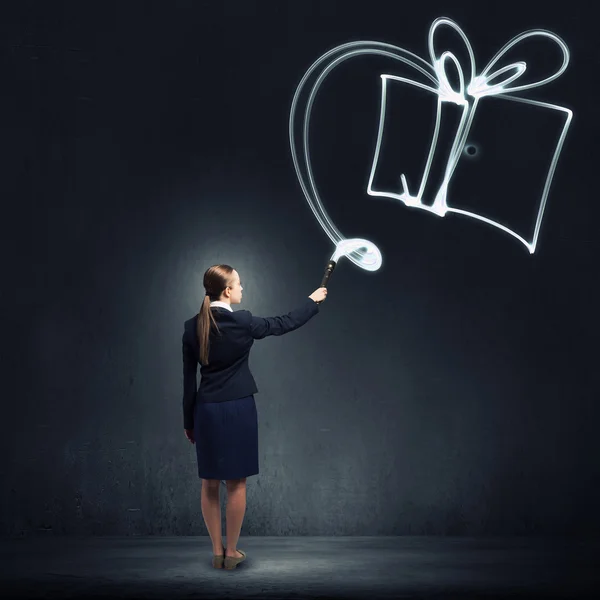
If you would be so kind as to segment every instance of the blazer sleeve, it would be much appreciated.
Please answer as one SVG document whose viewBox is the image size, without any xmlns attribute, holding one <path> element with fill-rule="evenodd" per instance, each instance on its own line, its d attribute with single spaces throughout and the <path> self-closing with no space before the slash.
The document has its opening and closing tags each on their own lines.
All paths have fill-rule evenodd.
<svg viewBox="0 0 600 600">
<path fill-rule="evenodd" d="M 319 305 L 308 296 L 305 301 L 301 306 L 282 316 L 270 317 L 263 317 L 253 316 L 250 312 L 250 330 L 251 334 L 254 339 L 262 339 L 268 336 L 280 336 L 299 328 L 319 312 Z"/>
<path fill-rule="evenodd" d="M 194 429 L 194 408 L 197 390 L 197 374 L 198 362 L 189 341 L 185 330 L 182 339 L 183 371 L 183 407 L 184 429 Z"/>
</svg>

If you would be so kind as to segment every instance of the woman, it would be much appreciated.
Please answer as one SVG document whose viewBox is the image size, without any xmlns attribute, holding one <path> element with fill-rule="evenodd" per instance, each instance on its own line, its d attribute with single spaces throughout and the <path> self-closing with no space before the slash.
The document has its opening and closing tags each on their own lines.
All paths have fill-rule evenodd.
<svg viewBox="0 0 600 600">
<path fill-rule="evenodd" d="M 254 316 L 247 310 L 232 311 L 231 305 L 241 303 L 243 289 L 238 272 L 227 264 L 211 266 L 204 274 L 205 298 L 199 314 L 185 322 L 182 340 L 184 383 L 183 409 L 185 435 L 196 447 L 199 476 L 202 480 L 201 501 L 202 512 L 213 544 L 213 567 L 232 569 L 246 558 L 246 554 L 236 548 L 246 507 L 246 477 L 259 474 L 258 455 L 258 426 L 256 406 L 253 394 L 259 392 L 248 365 L 249 353 L 254 341 L 272 335 L 279 336 L 299 328 L 319 312 L 319 304 L 327 297 L 327 289 L 323 287 L 316 290 L 296 309 L 283 316 L 262 318 Z M 221 517 L 219 491 L 220 480 L 225 480 L 227 489 L 226 524 L 227 548 L 222 546 Z M 201 383 L 197 390 L 197 365 L 201 362 Z"/>
</svg>

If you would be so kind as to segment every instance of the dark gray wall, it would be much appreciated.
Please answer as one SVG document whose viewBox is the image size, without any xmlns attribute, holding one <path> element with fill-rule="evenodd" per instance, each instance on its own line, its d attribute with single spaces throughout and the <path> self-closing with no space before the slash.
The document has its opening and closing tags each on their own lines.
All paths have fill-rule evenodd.
<svg viewBox="0 0 600 600">
<path fill-rule="evenodd" d="M 287 138 L 288 111 L 295 87 L 309 65 L 328 49 L 350 40 L 371 39 L 395 43 L 427 58 L 426 36 L 432 19 L 443 15 L 455 19 L 472 39 L 481 66 L 511 37 L 529 28 L 546 28 L 564 38 L 573 62 L 562 78 L 529 96 L 572 108 L 575 115 L 549 198 L 537 252 L 532 257 L 515 239 L 471 219 L 438 218 L 365 195 L 378 114 L 379 82 L 350 97 L 345 86 L 363 63 L 333 79 L 316 117 L 322 137 L 315 141 L 314 160 L 328 213 L 345 236 L 371 239 L 383 251 L 383 268 L 371 274 L 342 259 L 330 281 L 328 298 L 313 321 L 289 335 L 256 342 L 249 362 L 258 384 L 260 476 L 249 478 L 244 535 L 446 534 L 451 535 L 598 534 L 598 302 L 597 114 L 595 105 L 598 40 L 585 3 L 569 12 L 541 3 L 463 8 L 463 3 L 409 7 L 407 3 L 295 2 L 246 2 L 5 4 L 0 22 L 4 63 L 0 133 L 4 169 L 2 203 L 2 475 L 0 530 L 5 534 L 205 534 L 194 449 L 182 433 L 182 323 L 200 309 L 203 271 L 216 262 L 234 265 L 244 280 L 244 308 L 264 317 L 287 313 L 318 287 L 332 247 L 308 207 L 294 173 Z M 485 193 L 518 188 L 529 167 L 507 159 L 522 146 L 544 151 L 533 131 L 512 145 L 476 140 L 507 169 L 489 180 L 474 174 L 471 184 Z M 354 126 L 357 133 L 353 145 L 342 136 Z"/>
</svg>

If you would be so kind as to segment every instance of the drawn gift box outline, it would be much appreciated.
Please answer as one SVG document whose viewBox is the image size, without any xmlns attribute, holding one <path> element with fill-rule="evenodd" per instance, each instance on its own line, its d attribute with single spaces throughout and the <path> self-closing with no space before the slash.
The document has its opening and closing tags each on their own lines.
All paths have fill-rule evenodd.
<svg viewBox="0 0 600 600">
<path fill-rule="evenodd" d="M 568 108 L 544 102 L 508 95 L 520 91 L 544 85 L 560 76 L 566 69 L 569 62 L 569 52 L 567 46 L 557 35 L 545 30 L 529 30 L 518 35 L 504 45 L 489 62 L 483 71 L 477 76 L 475 59 L 472 48 L 465 34 L 455 22 L 445 17 L 435 19 L 430 27 L 428 43 L 431 64 L 410 52 L 390 44 L 370 41 L 351 42 L 337 47 L 324 54 L 311 65 L 297 87 L 290 110 L 289 129 L 290 145 L 296 173 L 308 203 L 326 233 L 336 245 L 332 261 L 345 254 L 357 266 L 370 271 L 378 270 L 382 263 L 380 251 L 373 243 L 363 239 L 345 239 L 329 218 L 319 198 L 310 163 L 309 140 L 310 115 L 317 91 L 330 71 L 342 62 L 354 56 L 369 54 L 385 56 L 401 61 L 426 77 L 428 84 L 395 75 L 382 74 L 381 103 L 377 141 L 367 189 L 368 195 L 393 198 L 402 201 L 405 205 L 428 211 L 443 217 L 449 212 L 459 214 L 483 221 L 508 233 L 523 243 L 532 255 L 535 251 L 548 195 L 558 160 L 573 114 Z M 490 95 L 502 99 L 543 107 L 563 112 L 566 117 L 546 178 L 532 239 L 528 241 L 504 225 L 478 214 L 449 206 L 447 202 L 448 187 L 458 163 L 475 115 L 478 102 L 484 97 Z M 387 83 L 391 79 L 419 87 L 437 95 L 436 123 L 432 137 L 429 154 L 417 195 L 411 195 L 405 176 L 401 174 L 403 189 L 401 194 L 373 189 L 372 185 L 380 150 L 385 118 Z M 556 42 L 563 54 L 563 63 L 557 71 L 544 79 L 519 86 L 507 87 L 526 71 L 526 63 L 522 61 L 510 63 L 490 73 L 492 68 L 508 50 L 525 39 L 534 36 L 544 36 Z M 443 102 L 452 102 L 464 108 L 446 167 L 445 174 L 431 207 L 422 203 L 422 197 L 435 151 L 440 125 Z M 465 44 L 470 60 L 470 81 L 465 85 L 464 70 L 455 55 L 447 50 L 438 57 L 435 52 L 434 42 L 436 29 L 444 24 L 458 32 Z M 341 51 L 346 51 L 333 59 L 324 67 L 310 91 L 305 110 L 302 141 L 307 183 L 299 165 L 294 132 L 295 114 L 301 93 L 308 80 L 321 64 Z M 448 59 L 453 62 L 458 74 L 459 88 L 455 91 L 447 78 L 445 66 Z M 492 81 L 508 73 L 504 79 L 491 85 Z"/>
</svg>

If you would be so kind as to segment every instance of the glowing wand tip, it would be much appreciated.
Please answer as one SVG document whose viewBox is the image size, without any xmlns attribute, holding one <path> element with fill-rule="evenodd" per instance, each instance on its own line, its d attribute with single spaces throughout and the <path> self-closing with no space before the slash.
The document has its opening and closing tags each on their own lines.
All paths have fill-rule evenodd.
<svg viewBox="0 0 600 600">
<path fill-rule="evenodd" d="M 356 265 L 368 271 L 376 271 L 382 266 L 382 256 L 380 251 L 375 244 L 367 240 L 358 238 L 341 240 L 337 244 L 336 249 L 330 260 L 337 262 L 341 256 L 345 256 Z"/>
</svg>

